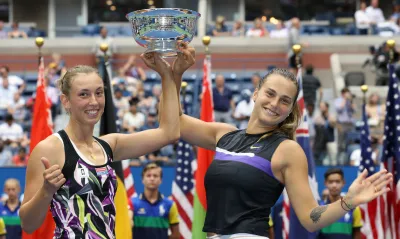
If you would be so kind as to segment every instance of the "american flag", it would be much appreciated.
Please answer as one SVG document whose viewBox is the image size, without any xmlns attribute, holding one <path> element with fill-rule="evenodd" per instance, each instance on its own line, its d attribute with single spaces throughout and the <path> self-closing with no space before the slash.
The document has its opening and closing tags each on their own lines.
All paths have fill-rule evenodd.
<svg viewBox="0 0 400 239">
<path fill-rule="evenodd" d="M 400 162 L 400 109 L 399 86 L 399 80 L 395 73 L 394 65 L 389 65 L 389 70 L 390 78 L 389 87 L 386 104 L 386 113 L 384 134 L 383 151 L 381 162 L 382 162 L 381 167 L 387 170 L 393 174 L 393 181 L 390 186 L 391 190 L 384 196 L 380 198 L 383 203 L 379 205 L 381 206 L 381 211 L 384 215 L 382 223 L 383 225 L 383 238 L 394 239 L 400 239 L 400 184 L 399 180 Z"/>
<path fill-rule="evenodd" d="M 193 207 L 193 200 L 194 196 L 193 192 L 194 188 L 194 181 L 192 168 L 192 164 L 194 160 L 194 153 L 191 145 L 182 139 L 180 139 L 178 143 L 177 152 L 177 160 L 176 175 L 172 185 L 172 196 L 177 206 L 179 215 L 179 228 L 181 236 L 181 239 L 191 239 L 192 237 Z M 187 112 L 185 103 L 183 103 L 184 107 L 184 112 Z M 185 102 L 185 99 L 182 100 Z"/>
<path fill-rule="evenodd" d="M 129 198 L 137 196 L 134 185 L 134 179 L 131 172 L 130 167 L 130 161 L 128 160 L 121 160 L 123 172 L 124 178 L 124 183 L 128 199 Z"/>
<path fill-rule="evenodd" d="M 378 237 L 378 231 L 382 232 L 383 225 L 379 222 L 383 221 L 381 217 L 385 215 L 378 213 L 378 203 L 381 199 L 377 199 L 372 201 L 367 204 L 360 205 L 360 210 L 361 208 L 363 226 L 361 230 L 364 238 L 383 238 L 382 235 Z M 369 170 L 368 171 L 368 176 L 369 176 L 375 173 L 375 169 L 374 162 L 372 158 L 372 152 L 370 136 L 369 131 L 368 120 L 364 103 L 362 110 L 362 124 L 360 141 L 361 151 L 361 160 L 359 168 L 359 174 L 365 169 Z"/>
<path fill-rule="evenodd" d="M 297 102 L 299 106 L 302 113 L 302 121 L 300 125 L 296 131 L 296 139 L 303 149 L 306 155 L 308 164 L 308 176 L 309 182 L 313 195 L 316 200 L 319 200 L 318 187 L 315 175 L 315 165 L 313 157 L 309 139 L 308 123 L 308 115 L 304 103 L 302 83 L 302 73 L 300 68 L 297 74 L 297 78 L 300 90 Z M 289 199 L 286 190 L 284 190 L 283 197 L 283 211 L 282 215 L 283 223 L 283 231 L 282 235 L 284 239 L 300 238 L 305 239 L 311 239 L 316 238 L 316 233 L 310 233 L 302 226 L 293 209 L 290 205 Z"/>
</svg>

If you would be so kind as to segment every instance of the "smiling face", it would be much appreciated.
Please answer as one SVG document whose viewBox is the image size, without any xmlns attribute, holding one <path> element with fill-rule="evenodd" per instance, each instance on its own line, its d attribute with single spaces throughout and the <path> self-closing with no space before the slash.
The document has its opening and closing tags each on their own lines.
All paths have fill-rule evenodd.
<svg viewBox="0 0 400 239">
<path fill-rule="evenodd" d="M 279 74 L 270 74 L 264 81 L 260 88 L 256 89 L 253 95 L 253 99 L 255 102 L 253 113 L 254 115 L 263 126 L 272 128 L 276 127 L 288 117 L 292 110 L 293 106 L 297 93 L 297 87 L 292 81 L 287 79 L 283 76 Z"/>
<path fill-rule="evenodd" d="M 104 86 L 102 80 L 97 73 L 93 72 L 91 73 L 80 73 L 75 76 L 71 82 L 71 86 L 70 91 L 68 95 L 62 94 L 61 99 L 63 105 L 70 114 L 71 118 L 83 124 L 89 124 L 94 126 L 100 119 L 102 114 L 104 111 L 105 100 L 104 93 Z"/>
</svg>

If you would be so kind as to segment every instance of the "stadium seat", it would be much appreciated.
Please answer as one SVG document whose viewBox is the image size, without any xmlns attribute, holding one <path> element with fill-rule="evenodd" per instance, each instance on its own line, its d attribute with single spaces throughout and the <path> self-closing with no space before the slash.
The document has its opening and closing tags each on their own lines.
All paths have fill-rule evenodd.
<svg viewBox="0 0 400 239">
<path fill-rule="evenodd" d="M 365 76 L 364 72 L 347 72 L 345 76 L 345 85 L 348 86 L 360 86 L 365 84 Z"/>
</svg>

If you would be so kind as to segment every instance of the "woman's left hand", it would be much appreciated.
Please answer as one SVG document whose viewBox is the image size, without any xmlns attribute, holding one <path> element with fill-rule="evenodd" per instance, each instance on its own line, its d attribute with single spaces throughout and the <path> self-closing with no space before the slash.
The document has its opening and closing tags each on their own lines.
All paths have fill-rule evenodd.
<svg viewBox="0 0 400 239">
<path fill-rule="evenodd" d="M 172 68 L 173 68 L 173 72 L 178 75 L 181 75 L 189 68 L 195 63 L 195 49 L 192 47 L 188 47 L 188 43 L 182 42 L 178 42 L 179 46 L 180 52 L 177 53 L 177 57 L 173 63 Z"/>
<path fill-rule="evenodd" d="M 390 191 L 388 185 L 393 179 L 393 175 L 385 170 L 383 170 L 374 174 L 367 178 L 368 172 L 366 168 L 355 180 L 351 185 L 346 196 L 347 201 L 353 205 L 354 207 L 359 205 L 365 203 L 369 202 L 378 197 Z"/>
</svg>

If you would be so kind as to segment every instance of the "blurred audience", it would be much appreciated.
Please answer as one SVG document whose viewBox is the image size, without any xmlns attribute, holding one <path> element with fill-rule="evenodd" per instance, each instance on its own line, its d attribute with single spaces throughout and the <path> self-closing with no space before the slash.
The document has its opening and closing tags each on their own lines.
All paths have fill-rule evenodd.
<svg viewBox="0 0 400 239">
<path fill-rule="evenodd" d="M 12 30 L 9 32 L 8 33 L 8 38 L 28 38 L 27 34 L 26 33 L 26 32 L 19 30 L 19 23 L 17 22 L 13 22 L 11 26 Z"/>
<path fill-rule="evenodd" d="M 212 36 L 229 36 L 230 34 L 228 28 L 225 23 L 225 17 L 223 16 L 217 16 L 216 19 L 214 28 L 212 30 Z"/>
<path fill-rule="evenodd" d="M 4 29 L 4 22 L 0 20 L 0 39 L 4 39 L 8 38 L 8 34 Z"/>
<path fill-rule="evenodd" d="M 146 74 L 142 67 L 138 66 L 137 65 L 137 56 L 135 55 L 131 55 L 128 59 L 126 63 L 121 69 L 122 72 L 119 71 L 119 77 L 123 72 L 126 76 L 134 78 L 137 82 L 138 80 L 145 81 L 146 79 Z"/>
<path fill-rule="evenodd" d="M 256 18 L 254 21 L 254 26 L 247 31 L 246 34 L 247 37 L 265 37 L 269 35 L 269 33 L 265 27 L 263 26 L 263 22 L 260 18 Z"/>
<path fill-rule="evenodd" d="M 100 36 L 96 39 L 95 40 L 95 44 L 92 51 L 95 55 L 95 61 L 97 65 L 98 70 L 101 77 L 104 77 L 104 68 L 105 56 L 103 52 L 99 47 L 103 44 L 107 44 L 108 46 L 108 50 L 107 48 L 106 54 L 109 60 L 112 60 L 114 55 L 116 51 L 116 46 L 114 42 L 114 39 L 108 36 L 108 32 L 106 27 L 102 26 L 100 29 Z M 109 73 L 112 71 L 111 64 L 109 66 Z"/>
</svg>

